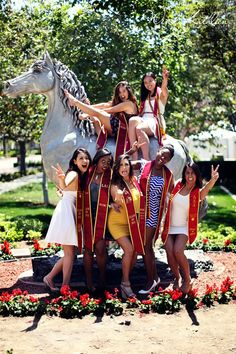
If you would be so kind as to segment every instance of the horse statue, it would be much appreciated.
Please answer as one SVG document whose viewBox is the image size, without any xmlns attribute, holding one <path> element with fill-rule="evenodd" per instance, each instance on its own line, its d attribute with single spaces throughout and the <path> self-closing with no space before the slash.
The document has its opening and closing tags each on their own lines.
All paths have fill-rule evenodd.
<svg viewBox="0 0 236 354">
<path fill-rule="evenodd" d="M 79 111 L 75 108 L 69 106 L 68 101 L 64 93 L 65 89 L 69 91 L 72 95 L 83 102 L 87 97 L 84 88 L 73 72 L 69 70 L 66 66 L 58 61 L 53 61 L 47 51 L 44 55 L 43 60 L 38 60 L 30 67 L 29 71 L 5 83 L 3 91 L 4 95 L 14 98 L 21 95 L 33 93 L 45 95 L 48 99 L 48 107 L 47 114 L 40 141 L 43 164 L 46 173 L 50 180 L 57 182 L 57 178 L 55 173 L 51 166 L 59 163 L 66 172 L 69 162 L 75 149 L 79 147 L 85 147 L 93 157 L 96 151 L 96 143 L 97 137 L 94 132 L 93 124 L 89 120 L 81 121 L 79 118 Z M 183 143 L 167 135 L 164 144 L 172 143 L 175 149 L 174 158 L 167 164 L 174 174 L 175 178 L 179 178 L 186 163 L 187 159 L 187 151 Z M 150 153 L 151 159 L 155 159 L 156 153 L 159 148 L 156 138 L 150 138 Z M 114 153 L 115 149 L 115 142 L 113 138 L 109 138 L 107 142 L 106 147 Z"/>
</svg>

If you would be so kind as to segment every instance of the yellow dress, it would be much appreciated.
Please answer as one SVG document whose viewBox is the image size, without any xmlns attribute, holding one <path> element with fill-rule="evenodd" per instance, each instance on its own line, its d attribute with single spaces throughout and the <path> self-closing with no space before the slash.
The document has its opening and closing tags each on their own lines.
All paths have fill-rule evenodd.
<svg viewBox="0 0 236 354">
<path fill-rule="evenodd" d="M 120 210 L 120 213 L 116 212 L 114 209 L 110 209 L 108 216 L 108 220 L 107 223 L 109 231 L 113 238 L 116 240 L 122 237 L 130 235 L 127 216 L 126 209 L 124 202 L 122 202 Z M 138 190 L 139 189 L 133 188 L 130 190 L 132 195 L 134 206 L 137 215 L 138 213 L 139 215 L 140 205 L 140 194 Z"/>
</svg>

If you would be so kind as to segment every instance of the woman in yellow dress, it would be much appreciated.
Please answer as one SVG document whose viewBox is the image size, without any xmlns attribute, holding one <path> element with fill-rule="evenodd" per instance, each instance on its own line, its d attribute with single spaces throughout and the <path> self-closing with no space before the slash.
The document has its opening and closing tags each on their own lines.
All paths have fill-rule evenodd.
<svg viewBox="0 0 236 354">
<path fill-rule="evenodd" d="M 111 183 L 111 194 L 113 201 L 116 205 L 116 209 L 110 209 L 108 217 L 108 228 L 110 233 L 124 251 L 122 259 L 122 276 L 121 289 L 122 297 L 126 298 L 134 296 L 129 280 L 130 272 L 136 260 L 137 253 L 144 254 L 143 240 L 141 235 L 144 235 L 144 229 L 145 225 L 144 218 L 144 213 L 145 201 L 138 183 L 134 175 L 129 155 L 125 154 L 120 156 L 115 163 L 113 169 L 113 175 Z M 116 211 L 119 207 L 119 212 Z"/>
</svg>

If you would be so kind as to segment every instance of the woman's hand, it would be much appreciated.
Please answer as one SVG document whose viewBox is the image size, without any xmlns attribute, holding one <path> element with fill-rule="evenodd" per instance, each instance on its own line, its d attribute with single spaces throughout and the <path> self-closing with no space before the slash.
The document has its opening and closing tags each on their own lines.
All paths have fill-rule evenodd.
<svg viewBox="0 0 236 354">
<path fill-rule="evenodd" d="M 53 166 L 51 166 L 56 172 L 58 178 L 64 181 L 65 179 L 65 174 L 62 168 L 59 163 L 57 163 L 57 167 Z"/>
<path fill-rule="evenodd" d="M 66 90 L 64 90 L 64 93 L 67 98 L 68 98 L 68 102 L 70 106 L 76 106 L 76 104 L 78 101 L 77 99 Z"/>
<path fill-rule="evenodd" d="M 211 167 L 211 178 L 215 183 L 219 177 L 218 168 L 219 170 L 219 165 L 217 165 L 217 166 L 214 170 L 213 164 Z"/>
<path fill-rule="evenodd" d="M 122 203 L 123 199 L 123 194 L 125 192 L 119 189 L 116 191 L 116 192 L 114 200 L 115 203 L 120 204 Z"/>
<path fill-rule="evenodd" d="M 162 75 L 163 79 L 168 79 L 169 75 L 170 72 L 168 71 L 165 65 L 163 65 L 162 70 Z"/>
<path fill-rule="evenodd" d="M 218 168 L 219 170 L 219 164 L 214 170 L 213 164 L 211 167 L 211 178 L 209 182 L 201 189 L 200 194 L 200 200 L 203 200 L 209 192 L 213 187 L 215 183 L 219 177 Z"/>
<path fill-rule="evenodd" d="M 110 205 L 110 207 L 116 211 L 116 212 L 121 213 L 120 209 L 121 209 L 122 206 L 112 202 Z"/>
<path fill-rule="evenodd" d="M 135 152 L 142 146 L 146 144 L 146 142 L 141 142 L 141 138 L 139 135 L 138 140 L 139 141 L 135 141 L 132 145 L 132 148 L 130 149 L 135 150 L 132 152 Z"/>
</svg>

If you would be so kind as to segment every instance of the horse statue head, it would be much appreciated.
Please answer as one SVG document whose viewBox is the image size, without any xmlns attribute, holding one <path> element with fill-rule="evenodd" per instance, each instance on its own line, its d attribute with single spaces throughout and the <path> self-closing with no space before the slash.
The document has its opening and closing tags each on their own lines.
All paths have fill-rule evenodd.
<svg viewBox="0 0 236 354">
<path fill-rule="evenodd" d="M 50 55 L 46 52 L 42 60 L 38 60 L 31 66 L 27 72 L 13 79 L 6 82 L 3 91 L 6 96 L 14 98 L 21 95 L 33 93 L 45 95 L 48 99 L 48 108 L 44 126 L 40 141 L 43 164 L 46 173 L 50 180 L 56 182 L 57 178 L 54 171 L 51 166 L 59 163 L 66 172 L 70 159 L 75 149 L 79 147 L 85 147 L 93 157 L 96 151 L 96 141 L 97 137 L 94 132 L 93 124 L 88 120 L 80 121 L 79 116 L 79 112 L 76 108 L 68 106 L 68 100 L 63 92 L 66 88 L 72 95 L 83 102 L 86 100 L 87 96 L 84 87 L 73 72 L 66 66 L 58 61 L 51 59 Z M 173 144 L 175 151 L 174 157 L 168 164 L 176 177 L 180 177 L 183 168 L 186 162 L 186 154 L 181 143 L 169 135 L 163 144 Z M 151 137 L 150 142 L 150 151 L 151 159 L 155 159 L 156 153 L 159 148 L 157 140 Z M 109 138 L 106 145 L 114 154 L 115 148 L 115 139 Z"/>
</svg>

